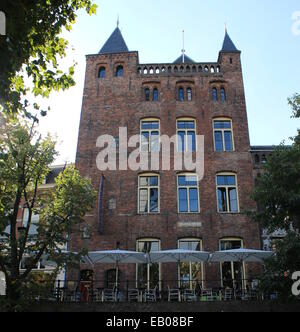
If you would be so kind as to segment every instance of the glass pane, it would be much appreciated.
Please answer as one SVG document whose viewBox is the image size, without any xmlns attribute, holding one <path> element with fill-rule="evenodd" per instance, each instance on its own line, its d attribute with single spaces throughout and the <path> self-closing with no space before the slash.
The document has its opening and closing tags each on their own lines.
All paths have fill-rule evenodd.
<svg viewBox="0 0 300 332">
<path fill-rule="evenodd" d="M 187 190 L 185 189 L 179 189 L 179 210 L 181 213 L 188 212 L 188 203 Z"/>
<path fill-rule="evenodd" d="M 222 270 L 223 286 L 224 288 L 228 288 L 232 289 L 234 288 L 233 286 L 232 271 L 232 263 L 230 262 L 226 262 L 221 264 Z"/>
<path fill-rule="evenodd" d="M 150 272 L 150 276 L 149 285 L 150 289 L 154 289 L 157 286 L 159 286 L 159 264 L 155 263 L 156 264 L 149 265 Z"/>
<path fill-rule="evenodd" d="M 185 150 L 185 132 L 178 132 L 178 151 L 180 152 L 184 152 Z"/>
<path fill-rule="evenodd" d="M 147 132 L 142 132 L 141 141 L 141 147 L 142 151 L 147 151 L 145 152 L 149 151 L 149 133 Z"/>
<path fill-rule="evenodd" d="M 159 122 L 157 121 L 143 121 L 142 124 L 142 129 L 145 130 L 158 130 L 159 128 Z"/>
<path fill-rule="evenodd" d="M 242 244 L 241 240 L 233 240 L 231 241 L 221 241 L 220 246 L 220 250 L 222 251 L 227 250 L 231 250 L 238 249 L 242 248 Z"/>
<path fill-rule="evenodd" d="M 145 89 L 145 100 L 148 101 L 150 100 L 150 89 Z"/>
<path fill-rule="evenodd" d="M 223 151 L 223 141 L 222 132 L 215 132 L 215 150 L 218 151 Z"/>
<path fill-rule="evenodd" d="M 224 103 L 226 100 L 226 93 L 224 88 L 221 88 L 221 92 L 220 90 L 221 95 L 221 99 Z"/>
<path fill-rule="evenodd" d="M 234 188 L 230 188 L 232 189 L 229 189 L 230 208 L 230 212 L 232 212 L 237 213 L 238 211 L 238 207 L 237 194 L 237 190 Z"/>
<path fill-rule="evenodd" d="M 139 264 L 138 267 L 138 274 L 137 278 L 138 278 L 137 282 L 138 284 L 138 288 L 147 288 L 147 278 L 148 265 L 146 264 Z"/>
<path fill-rule="evenodd" d="M 201 248 L 200 241 L 180 241 L 179 244 L 179 249 L 188 250 L 197 251 L 201 251 Z"/>
<path fill-rule="evenodd" d="M 99 78 L 105 78 L 106 76 L 106 69 L 105 68 L 101 68 L 99 71 Z"/>
<path fill-rule="evenodd" d="M 214 129 L 231 129 L 231 121 L 214 121 Z"/>
<path fill-rule="evenodd" d="M 184 101 L 184 90 L 181 88 L 180 88 L 178 93 L 178 97 L 179 101 Z"/>
<path fill-rule="evenodd" d="M 148 213 L 148 190 L 146 190 L 142 189 L 141 191 L 140 189 L 140 213 Z"/>
<path fill-rule="evenodd" d="M 177 128 L 180 129 L 195 129 L 195 122 L 193 121 L 180 121 L 178 122 L 177 123 Z"/>
<path fill-rule="evenodd" d="M 158 101 L 158 91 L 159 90 L 155 89 L 153 91 L 153 101 Z"/>
<path fill-rule="evenodd" d="M 150 177 L 149 180 L 149 185 L 152 186 L 158 186 L 158 177 L 154 176 L 156 177 Z"/>
<path fill-rule="evenodd" d="M 148 186 L 149 180 L 149 178 L 147 177 L 140 177 L 140 186 Z"/>
<path fill-rule="evenodd" d="M 218 176 L 217 178 L 217 182 L 218 186 L 223 186 L 221 185 L 228 186 L 230 185 L 235 186 L 236 184 L 236 177 L 234 176 Z"/>
<path fill-rule="evenodd" d="M 189 131 L 188 134 L 188 151 L 192 152 L 196 152 L 196 136 L 195 132 Z"/>
<path fill-rule="evenodd" d="M 240 262 L 233 262 L 234 276 L 234 280 L 235 288 L 238 289 L 242 289 L 243 284 L 243 280 L 242 265 Z"/>
<path fill-rule="evenodd" d="M 212 95 L 213 101 L 217 101 L 218 99 L 217 93 L 217 89 L 215 87 L 212 91 Z"/>
<path fill-rule="evenodd" d="M 159 208 L 158 210 L 158 189 L 151 189 L 150 192 L 150 212 L 154 213 L 158 212 Z"/>
<path fill-rule="evenodd" d="M 198 212 L 199 210 L 198 194 L 198 190 L 196 189 L 190 189 L 189 194 L 190 211 L 191 212 Z"/>
<path fill-rule="evenodd" d="M 219 188 L 218 191 L 218 201 L 219 211 L 222 212 L 227 212 L 227 204 L 226 189 L 224 188 Z"/>
<path fill-rule="evenodd" d="M 197 176 L 179 176 L 178 178 L 178 182 L 179 186 L 196 186 L 198 185 Z"/>
<path fill-rule="evenodd" d="M 188 88 L 190 89 L 187 89 L 187 99 L 188 101 L 192 101 L 192 89 Z"/>
<path fill-rule="evenodd" d="M 225 150 L 228 151 L 233 151 L 233 147 L 232 132 L 230 131 L 226 131 L 224 132 L 225 146 Z"/>
<path fill-rule="evenodd" d="M 154 152 L 159 152 L 160 148 L 159 150 L 159 132 L 152 132 L 151 135 L 151 151 Z"/>
</svg>

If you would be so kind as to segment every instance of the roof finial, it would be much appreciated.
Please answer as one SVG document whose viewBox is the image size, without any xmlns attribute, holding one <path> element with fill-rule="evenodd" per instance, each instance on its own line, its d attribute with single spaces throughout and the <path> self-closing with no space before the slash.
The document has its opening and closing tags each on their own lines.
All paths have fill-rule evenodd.
<svg viewBox="0 0 300 332">
<path fill-rule="evenodd" d="M 120 22 L 119 17 L 119 13 L 118 15 L 117 22 L 117 26 L 119 29 L 119 24 Z"/>
<path fill-rule="evenodd" d="M 225 33 L 227 33 L 227 23 L 226 22 L 224 23 L 225 27 Z"/>
<path fill-rule="evenodd" d="M 185 63 L 185 38 L 184 40 L 185 37 L 184 32 L 185 34 L 184 28 L 182 32 L 183 32 L 183 42 L 182 57 L 182 62 Z"/>
</svg>

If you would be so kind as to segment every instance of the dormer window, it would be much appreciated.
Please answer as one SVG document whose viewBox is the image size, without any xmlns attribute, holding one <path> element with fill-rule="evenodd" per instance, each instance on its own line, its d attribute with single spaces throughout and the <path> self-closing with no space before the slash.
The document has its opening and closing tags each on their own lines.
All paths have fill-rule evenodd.
<svg viewBox="0 0 300 332">
<path fill-rule="evenodd" d="M 123 77 L 124 75 L 124 69 L 122 65 L 119 65 L 116 70 L 116 77 Z"/>
<path fill-rule="evenodd" d="M 104 67 L 100 67 L 98 74 L 98 78 L 102 79 L 106 77 L 106 68 Z"/>
</svg>

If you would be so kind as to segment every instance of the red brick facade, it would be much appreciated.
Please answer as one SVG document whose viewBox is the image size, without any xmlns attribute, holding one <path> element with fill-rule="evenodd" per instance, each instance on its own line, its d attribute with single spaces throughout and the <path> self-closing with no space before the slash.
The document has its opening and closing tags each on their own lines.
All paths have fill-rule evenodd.
<svg viewBox="0 0 300 332">
<path fill-rule="evenodd" d="M 137 239 L 149 238 L 160 239 L 162 250 L 177 249 L 178 240 L 186 238 L 201 238 L 204 251 L 219 251 L 219 240 L 225 238 L 239 238 L 243 240 L 245 248 L 260 249 L 260 236 L 258 226 L 248 219 L 242 212 L 256 207 L 249 197 L 254 185 L 247 116 L 241 63 L 240 52 L 220 52 L 218 62 L 211 64 L 187 64 L 143 65 L 139 63 L 138 51 L 116 54 L 100 54 L 87 56 L 86 74 L 76 162 L 76 166 L 82 175 L 91 178 L 94 187 L 98 190 L 102 173 L 97 169 L 96 158 L 100 150 L 96 146 L 97 137 L 106 134 L 118 137 L 120 127 L 128 127 L 128 137 L 140 134 L 140 121 L 144 118 L 160 118 L 160 134 L 172 137 L 176 132 L 176 120 L 181 117 L 190 117 L 196 119 L 197 134 L 205 136 L 205 176 L 199 183 L 200 203 L 200 214 L 179 214 L 177 198 L 177 171 L 160 171 L 160 213 L 152 215 L 138 215 L 138 176 L 143 172 L 127 171 L 104 171 L 105 180 L 103 202 L 103 235 L 98 233 L 98 204 L 85 219 L 91 230 L 91 238 L 84 240 L 80 234 L 73 234 L 69 250 L 76 251 L 86 246 L 90 251 L 116 249 L 118 242 L 122 250 L 136 250 Z M 217 210 L 216 174 L 220 172 L 233 172 L 237 174 L 240 214 L 220 214 Z M 235 152 L 214 152 L 213 121 L 215 117 L 232 118 Z M 193 87 L 193 100 L 181 102 L 176 99 L 178 86 Z M 172 280 L 177 278 L 175 265 L 162 264 L 161 279 Z M 226 102 L 212 102 L 212 87 L 225 87 L 227 96 Z M 159 88 L 159 102 L 145 101 L 144 90 L 146 86 Z M 204 271 L 204 279 L 219 279 L 219 266 L 206 264 Z M 135 280 L 135 266 L 125 266 L 121 268 L 124 279 Z M 101 280 L 105 277 L 105 269 L 114 267 L 98 265 L 95 269 L 95 278 Z M 118 65 L 124 66 L 124 77 L 116 77 L 115 72 Z M 106 78 L 98 78 L 99 67 L 106 67 Z M 110 207 L 111 202 L 116 203 L 116 208 Z M 199 73 L 199 65 L 203 69 Z M 72 277 L 77 278 L 73 273 Z"/>
</svg>

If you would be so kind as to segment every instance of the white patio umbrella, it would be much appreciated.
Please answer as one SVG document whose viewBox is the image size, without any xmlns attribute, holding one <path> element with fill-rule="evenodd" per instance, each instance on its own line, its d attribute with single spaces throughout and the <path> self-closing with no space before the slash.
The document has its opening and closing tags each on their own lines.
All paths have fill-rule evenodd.
<svg viewBox="0 0 300 332">
<path fill-rule="evenodd" d="M 267 259 L 272 257 L 275 253 L 268 251 L 264 251 L 248 249 L 236 249 L 234 250 L 230 250 L 220 251 L 212 253 L 209 261 L 212 262 L 258 262 L 263 263 L 263 261 Z"/>
<path fill-rule="evenodd" d="M 171 250 L 155 252 L 150 252 L 149 254 L 149 258 L 152 263 L 164 263 L 179 262 L 177 263 L 184 262 L 204 262 L 208 261 L 209 257 L 210 254 L 208 252 L 194 251 L 179 249 L 175 249 L 177 250 Z"/>
<path fill-rule="evenodd" d="M 112 251 L 101 251 L 89 252 L 85 259 L 94 265 L 97 264 L 116 264 L 116 287 L 118 284 L 119 264 L 143 264 L 148 262 L 147 257 L 144 253 L 130 251 L 114 250 Z"/>
</svg>

